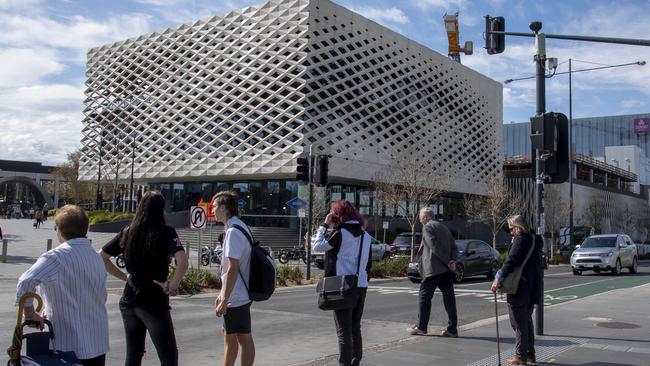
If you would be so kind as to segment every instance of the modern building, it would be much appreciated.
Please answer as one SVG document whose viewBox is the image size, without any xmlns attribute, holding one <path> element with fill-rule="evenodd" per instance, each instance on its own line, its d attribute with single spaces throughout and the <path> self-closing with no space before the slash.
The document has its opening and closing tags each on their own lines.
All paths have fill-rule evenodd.
<svg viewBox="0 0 650 366">
<path fill-rule="evenodd" d="M 499 83 L 436 52 L 328 0 L 274 0 L 263 4 L 91 49 L 88 53 L 80 179 L 96 180 L 99 173 L 106 179 L 130 180 L 163 191 L 170 211 L 184 210 L 214 192 L 227 189 L 239 190 L 245 215 L 282 219 L 297 214 L 284 203 L 297 196 L 307 197 L 295 180 L 296 158 L 309 151 L 329 155 L 330 200 L 347 199 L 355 202 L 363 213 L 372 215 L 373 199 L 370 183 L 380 170 L 390 169 L 388 163 L 394 156 L 414 154 L 418 147 L 429 168 L 452 177 L 456 193 L 483 194 L 487 178 L 497 173 L 501 166 L 502 91 Z"/>
</svg>

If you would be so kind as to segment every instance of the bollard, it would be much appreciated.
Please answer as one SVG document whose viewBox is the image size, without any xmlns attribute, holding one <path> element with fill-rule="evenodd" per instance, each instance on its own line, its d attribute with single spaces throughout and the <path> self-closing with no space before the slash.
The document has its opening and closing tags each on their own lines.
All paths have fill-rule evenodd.
<svg viewBox="0 0 650 366">
<path fill-rule="evenodd" d="M 3 239 L 2 242 L 2 255 L 0 258 L 0 262 L 5 263 L 7 262 L 7 253 L 8 243 L 8 239 Z"/>
<path fill-rule="evenodd" d="M 52 239 L 47 239 L 47 251 L 50 251 L 52 248 Z"/>
</svg>

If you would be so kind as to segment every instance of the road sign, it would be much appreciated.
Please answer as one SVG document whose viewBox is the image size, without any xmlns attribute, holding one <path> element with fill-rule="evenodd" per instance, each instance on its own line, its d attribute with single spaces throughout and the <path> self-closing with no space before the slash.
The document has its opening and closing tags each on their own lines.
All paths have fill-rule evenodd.
<svg viewBox="0 0 650 366">
<path fill-rule="evenodd" d="M 305 218 L 306 216 L 306 210 L 305 208 L 302 208 L 298 209 L 298 217 L 301 218 Z"/>
<path fill-rule="evenodd" d="M 206 212 L 204 208 L 200 206 L 191 206 L 190 213 L 190 225 L 192 229 L 199 229 L 201 230 L 205 228 L 207 220 Z"/>
<path fill-rule="evenodd" d="M 238 202 L 239 207 L 243 207 L 246 206 L 247 202 L 247 201 L 243 199 L 239 199 Z"/>
<path fill-rule="evenodd" d="M 387 221 L 383 221 L 383 229 L 388 229 L 389 227 L 389 222 Z"/>
<path fill-rule="evenodd" d="M 292 208 L 297 210 L 303 208 L 307 206 L 307 203 L 299 198 L 297 197 L 296 197 L 285 203 Z"/>
</svg>

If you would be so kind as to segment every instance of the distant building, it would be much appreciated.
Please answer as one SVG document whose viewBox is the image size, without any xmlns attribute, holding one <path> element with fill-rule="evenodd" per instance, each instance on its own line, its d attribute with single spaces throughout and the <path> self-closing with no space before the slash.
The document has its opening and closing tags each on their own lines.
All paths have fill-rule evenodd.
<svg viewBox="0 0 650 366">
<path fill-rule="evenodd" d="M 42 207 L 46 202 L 51 209 L 57 200 L 53 200 L 44 188 L 44 184 L 49 181 L 54 181 L 55 177 L 50 172 L 55 166 L 45 166 L 40 163 L 8 160 L 0 160 L 0 212 L 6 212 L 7 206 L 12 205 L 19 205 L 23 209 L 27 209 L 30 207 Z"/>
</svg>

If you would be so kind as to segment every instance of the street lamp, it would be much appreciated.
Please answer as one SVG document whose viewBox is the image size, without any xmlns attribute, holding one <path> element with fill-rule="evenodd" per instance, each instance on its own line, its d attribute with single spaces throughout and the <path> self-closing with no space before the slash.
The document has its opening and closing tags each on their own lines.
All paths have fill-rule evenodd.
<svg viewBox="0 0 650 366">
<path fill-rule="evenodd" d="M 131 162 L 131 173 L 129 193 L 129 212 L 133 212 L 135 208 L 135 205 L 133 201 L 133 196 L 134 174 L 134 169 L 135 155 L 136 143 L 135 138 L 136 140 L 136 134 L 134 130 L 131 134 L 132 141 L 131 148 L 132 153 Z"/>
<path fill-rule="evenodd" d="M 103 128 L 100 127 L 100 138 L 98 148 L 98 172 L 96 198 L 96 210 L 100 210 L 102 204 L 103 198 L 101 192 L 101 172 L 102 156 L 103 134 Z"/>
</svg>

